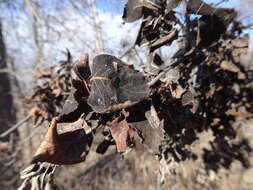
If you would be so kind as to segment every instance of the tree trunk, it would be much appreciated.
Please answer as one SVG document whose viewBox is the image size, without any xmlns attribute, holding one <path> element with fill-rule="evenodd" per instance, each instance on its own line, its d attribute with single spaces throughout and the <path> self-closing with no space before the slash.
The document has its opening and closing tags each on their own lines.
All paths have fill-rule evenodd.
<svg viewBox="0 0 253 190">
<path fill-rule="evenodd" d="M 102 32 L 100 20 L 98 16 L 96 4 L 96 0 L 88 0 L 90 11 L 91 9 L 91 13 L 93 25 L 95 31 L 96 37 L 96 49 L 97 53 L 103 53 L 104 51 L 104 45 L 102 36 Z"/>
<path fill-rule="evenodd" d="M 1 21 L 0 22 L 0 133 L 1 133 L 8 129 L 14 123 L 16 118 L 15 117 L 14 110 L 13 99 L 11 91 L 11 83 L 10 78 L 8 72 L 8 68 L 6 59 L 7 59 L 6 53 L 6 49 L 3 37 Z M 5 140 L 9 139 L 8 138 L 7 136 L 4 140 Z"/>
</svg>

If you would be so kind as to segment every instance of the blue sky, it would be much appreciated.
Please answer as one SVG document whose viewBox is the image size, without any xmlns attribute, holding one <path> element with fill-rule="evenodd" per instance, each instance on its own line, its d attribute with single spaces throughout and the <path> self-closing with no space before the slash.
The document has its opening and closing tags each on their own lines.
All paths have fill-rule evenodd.
<svg viewBox="0 0 253 190">
<path fill-rule="evenodd" d="M 113 12 L 119 14 L 121 14 L 123 10 L 124 6 L 124 4 L 128 1 L 126 0 L 98 0 L 97 2 L 97 6 L 100 10 L 104 11 L 108 11 Z"/>
</svg>

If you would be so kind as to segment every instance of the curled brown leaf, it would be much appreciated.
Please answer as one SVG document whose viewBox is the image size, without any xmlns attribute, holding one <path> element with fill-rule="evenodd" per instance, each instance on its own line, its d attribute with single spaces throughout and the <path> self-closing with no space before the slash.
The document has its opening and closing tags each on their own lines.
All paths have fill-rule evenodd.
<svg viewBox="0 0 253 190">
<path fill-rule="evenodd" d="M 84 129 L 80 126 L 68 132 L 59 135 L 57 132 L 57 120 L 58 119 L 54 118 L 51 123 L 47 133 L 43 141 L 36 152 L 34 157 L 32 163 L 42 162 L 46 162 L 59 165 L 73 164 L 78 163 L 84 161 L 89 151 L 90 146 L 92 141 L 92 136 L 86 135 Z"/>
<path fill-rule="evenodd" d="M 126 113 L 124 113 L 112 121 L 109 127 L 110 131 L 112 136 L 115 141 L 117 147 L 117 151 L 120 152 L 125 152 L 138 141 L 141 141 L 142 140 L 137 131 L 134 127 L 127 123 L 126 118 L 129 115 Z"/>
</svg>

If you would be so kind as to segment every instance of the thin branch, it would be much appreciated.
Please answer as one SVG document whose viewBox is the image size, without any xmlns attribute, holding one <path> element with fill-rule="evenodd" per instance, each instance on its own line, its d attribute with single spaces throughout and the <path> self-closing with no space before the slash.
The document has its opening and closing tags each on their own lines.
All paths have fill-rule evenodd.
<svg viewBox="0 0 253 190">
<path fill-rule="evenodd" d="M 139 53 L 136 49 L 135 47 L 133 48 L 137 57 L 141 63 L 141 65 L 145 65 L 144 61 L 143 60 L 139 54 Z"/>
<path fill-rule="evenodd" d="M 129 48 L 125 51 L 119 56 L 117 57 L 120 59 L 124 57 L 131 52 L 131 51 L 135 46 L 135 44 L 131 45 L 130 47 L 127 47 Z"/>
<path fill-rule="evenodd" d="M 225 2 L 228 2 L 230 0 L 222 0 L 218 2 L 215 4 L 215 8 L 216 7 Z"/>
<path fill-rule="evenodd" d="M 91 11 L 93 24 L 95 30 L 96 38 L 96 46 L 97 50 L 99 53 L 103 53 L 104 51 L 104 45 L 102 36 L 101 23 L 99 19 L 99 16 L 97 12 L 96 1 L 97 0 L 88 0 L 88 4 Z"/>
<path fill-rule="evenodd" d="M 163 75 L 168 71 L 166 70 L 163 71 L 156 76 L 153 80 L 148 83 L 148 86 L 153 86 L 162 76 L 163 78 Z"/>
<path fill-rule="evenodd" d="M 20 127 L 30 119 L 32 118 L 32 115 L 28 114 L 30 115 L 28 115 L 12 127 L 7 130 L 1 134 L 0 133 L 0 138 L 3 138 L 15 131 L 16 129 Z"/>
<path fill-rule="evenodd" d="M 160 78 L 164 76 L 165 73 L 166 75 L 166 71 L 167 72 L 171 69 L 178 65 L 180 62 L 179 60 L 178 60 L 174 62 L 168 66 L 164 68 L 160 68 L 161 71 L 162 69 L 162 72 L 158 74 L 155 78 L 148 83 L 149 88 L 150 87 L 154 85 Z"/>
<path fill-rule="evenodd" d="M 239 28 L 244 29 L 251 28 L 253 25 L 253 23 L 249 23 L 251 24 L 245 25 Z"/>
<path fill-rule="evenodd" d="M 37 10 L 34 6 L 30 0 L 25 0 L 25 2 L 33 16 L 36 18 L 41 25 L 47 25 L 44 23 L 46 23 L 41 17 L 38 12 Z"/>
<path fill-rule="evenodd" d="M 17 77 L 16 73 L 12 70 L 10 69 L 4 68 L 6 69 L 0 69 L 0 73 L 6 73 L 15 77 Z"/>
<path fill-rule="evenodd" d="M 253 12 L 251 13 L 250 13 L 238 19 L 240 21 L 241 21 L 252 16 L 253 16 Z"/>
</svg>

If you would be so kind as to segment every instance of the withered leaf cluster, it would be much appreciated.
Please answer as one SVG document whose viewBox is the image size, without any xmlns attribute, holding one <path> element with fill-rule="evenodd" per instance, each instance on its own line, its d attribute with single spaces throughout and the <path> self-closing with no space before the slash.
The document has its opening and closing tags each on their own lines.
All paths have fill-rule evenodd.
<svg viewBox="0 0 253 190">
<path fill-rule="evenodd" d="M 57 190 L 58 188 L 55 184 L 54 182 L 53 175 L 56 168 L 56 166 L 51 166 L 46 163 L 44 163 L 40 165 L 37 164 L 33 164 L 28 167 L 24 170 L 22 171 L 20 177 L 23 181 L 21 185 L 18 189 L 19 190 L 39 190 L 43 189 L 48 190 Z"/>
<path fill-rule="evenodd" d="M 72 91 L 65 103 L 62 111 L 59 116 L 52 119 L 51 124 L 43 141 L 34 156 L 32 163 L 47 162 L 60 165 L 65 164 L 71 164 L 78 163 L 85 160 L 92 142 L 92 129 L 101 126 L 107 126 L 110 132 L 110 137 L 107 138 L 115 141 L 118 152 L 125 152 L 134 145 L 136 141 L 141 142 L 141 138 L 137 130 L 126 121 L 128 113 L 120 113 L 122 109 L 126 109 L 148 98 L 149 96 L 149 89 L 145 78 L 142 73 L 135 70 L 132 66 L 128 65 L 115 57 L 110 55 L 98 55 L 93 59 L 93 63 L 90 70 L 88 54 L 86 54 L 75 63 L 72 68 Z M 95 127 L 93 124 L 94 120 L 99 120 Z M 106 143 L 105 140 L 102 144 Z"/>
<path fill-rule="evenodd" d="M 251 72 L 242 58 L 248 53 L 248 37 L 241 34 L 242 29 L 235 20 L 237 12 L 231 9 L 213 7 L 200 0 L 177 1 L 169 0 L 128 0 L 124 10 L 123 19 L 126 23 L 142 19 L 135 45 L 148 46 L 149 52 L 153 58 L 151 66 L 155 72 L 145 72 L 149 69 L 144 68 L 144 72 L 138 72 L 131 66 L 111 55 L 99 55 L 94 58 L 90 69 L 88 54 L 82 57 L 71 67 L 72 77 L 72 90 L 59 115 L 53 120 L 46 136 L 35 156 L 33 162 L 47 162 L 57 164 L 71 164 L 83 161 L 87 155 L 97 128 L 102 128 L 104 139 L 96 149 L 98 153 L 105 153 L 109 145 L 115 144 L 118 152 L 125 153 L 135 145 L 139 144 L 143 145 L 150 151 L 167 163 L 178 162 L 188 159 L 196 159 L 197 155 L 188 147 L 197 139 L 197 134 L 207 130 L 212 132 L 214 137 L 211 143 L 212 150 L 205 150 L 201 156 L 205 158 L 214 154 L 218 158 L 214 160 L 206 159 L 204 164 L 211 165 L 217 168 L 236 160 L 246 163 L 248 150 L 244 144 L 228 140 L 236 137 L 237 129 L 232 126 L 235 121 L 253 118 L 253 90 Z M 157 50 L 172 45 L 175 41 L 181 48 L 168 60 L 164 59 Z M 182 2 L 186 10 L 183 14 L 184 22 L 180 21 L 174 9 Z M 229 156 L 231 162 L 221 162 Z M 236 155 L 229 153 L 236 151 Z M 192 18 L 191 15 L 200 15 Z M 226 151 L 220 151 L 225 147 Z"/>
<path fill-rule="evenodd" d="M 214 7 L 200 0 L 178 1 L 164 1 L 160 0 L 156 1 L 149 0 L 145 1 L 134 1 L 129 0 L 124 10 L 123 19 L 127 22 L 132 22 L 139 19 L 143 19 L 139 30 L 135 44 L 141 46 L 147 46 L 151 57 L 153 58 L 151 66 L 147 71 L 153 70 L 153 73 L 149 73 L 151 90 L 150 96 L 152 100 L 150 109 L 145 114 L 149 125 L 157 129 L 161 128 L 156 134 L 153 129 L 152 135 L 161 134 L 156 137 L 161 140 L 156 141 L 161 159 L 172 160 L 179 162 L 188 158 L 196 159 L 197 155 L 188 148 L 197 138 L 197 134 L 206 130 L 211 130 L 214 136 L 213 151 L 216 151 L 219 158 L 217 161 L 206 161 L 206 165 L 213 164 L 216 168 L 224 164 L 221 160 L 230 157 L 231 160 L 239 158 L 227 153 L 230 155 L 223 155 L 216 147 L 229 146 L 228 151 L 236 151 L 240 156 L 240 160 L 244 165 L 247 155 L 245 150 L 240 150 L 233 148 L 237 145 L 231 143 L 227 138 L 235 139 L 237 131 L 233 126 L 234 121 L 252 119 L 253 107 L 253 103 L 250 97 L 253 96 L 251 71 L 247 66 L 243 59 L 248 53 L 248 45 L 249 41 L 248 37 L 242 34 L 242 29 L 236 20 L 237 13 L 234 9 L 220 8 Z M 175 42 L 179 47 L 175 54 L 169 59 L 165 59 L 160 53 L 163 47 L 170 46 L 172 50 Z M 186 11 L 183 14 L 184 18 L 184 22 L 177 16 L 177 12 L 172 9 L 182 3 Z M 144 138 L 144 143 L 149 144 L 149 147 L 155 148 L 154 144 L 147 143 L 147 129 L 141 131 Z M 207 157 L 210 152 L 206 151 L 202 156 Z M 153 109 L 157 111 L 151 114 Z"/>
<path fill-rule="evenodd" d="M 66 60 L 60 62 L 55 66 L 40 68 L 39 69 L 36 76 L 36 83 L 33 87 L 34 92 L 31 96 L 27 97 L 29 104 L 33 106 L 30 113 L 34 116 L 34 123 L 41 123 L 45 120 L 51 121 L 53 117 L 57 116 L 61 112 L 63 105 L 65 101 L 69 95 L 71 87 L 71 72 L 70 74 L 72 59 L 70 52 L 67 49 L 66 56 Z"/>
</svg>

